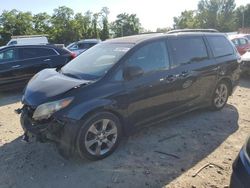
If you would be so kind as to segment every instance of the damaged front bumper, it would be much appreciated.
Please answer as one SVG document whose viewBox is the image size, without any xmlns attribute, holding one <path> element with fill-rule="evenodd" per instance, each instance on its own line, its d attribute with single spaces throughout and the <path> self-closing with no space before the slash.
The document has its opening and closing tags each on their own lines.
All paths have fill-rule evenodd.
<svg viewBox="0 0 250 188">
<path fill-rule="evenodd" d="M 78 121 L 67 118 L 61 119 L 53 117 L 53 116 L 47 120 L 39 121 L 39 122 L 32 119 L 32 117 L 34 110 L 28 106 L 24 105 L 22 109 L 17 109 L 16 112 L 17 113 L 21 115 L 20 119 L 21 125 L 24 131 L 24 139 L 29 140 L 29 137 L 35 137 L 37 141 L 42 142 L 46 142 L 51 141 L 56 143 L 58 147 L 59 151 L 64 157 L 68 158 L 75 150 L 74 145 L 75 147 L 75 140 L 77 136 L 77 130 L 78 126 L 77 125 Z"/>
<path fill-rule="evenodd" d="M 20 109 L 15 110 L 16 113 L 21 115 L 20 118 L 20 122 L 23 129 L 25 133 L 29 136 L 34 136 L 36 137 L 38 141 L 57 141 L 61 139 L 61 134 L 67 122 L 70 122 L 70 120 L 64 119 L 65 120 L 60 120 L 54 117 L 52 117 L 48 119 L 40 121 L 36 121 L 32 118 L 34 110 L 30 107 L 26 105 L 25 105 Z"/>
</svg>

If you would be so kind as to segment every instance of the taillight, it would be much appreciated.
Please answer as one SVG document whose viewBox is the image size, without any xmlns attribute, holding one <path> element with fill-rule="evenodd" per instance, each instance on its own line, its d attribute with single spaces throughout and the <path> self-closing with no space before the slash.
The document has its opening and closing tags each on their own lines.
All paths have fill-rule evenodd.
<svg viewBox="0 0 250 188">
<path fill-rule="evenodd" d="M 72 59 L 73 59 L 78 55 L 76 53 L 72 52 L 71 51 L 71 55 L 70 53 Z"/>
</svg>

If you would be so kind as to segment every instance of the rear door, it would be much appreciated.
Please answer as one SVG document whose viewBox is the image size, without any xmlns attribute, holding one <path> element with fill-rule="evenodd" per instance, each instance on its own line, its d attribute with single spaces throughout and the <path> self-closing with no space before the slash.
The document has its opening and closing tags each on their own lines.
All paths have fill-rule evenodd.
<svg viewBox="0 0 250 188">
<path fill-rule="evenodd" d="M 46 68 L 51 68 L 52 66 L 53 68 L 52 63 L 58 55 L 55 51 L 51 50 L 46 49 L 48 48 L 30 47 L 19 47 L 18 50 L 18 59 L 17 64 L 18 64 L 15 69 L 16 78 L 17 76 L 26 80 L 30 79 L 33 75 L 42 70 Z"/>
<path fill-rule="evenodd" d="M 171 70 L 168 75 L 170 82 L 174 82 L 176 84 L 174 86 L 177 94 L 173 96 L 174 99 L 179 108 L 175 109 L 173 107 L 173 114 L 177 110 L 179 111 L 193 107 L 200 104 L 205 101 L 207 93 L 210 93 L 213 85 L 216 80 L 217 72 L 217 67 L 216 62 L 212 59 L 208 49 L 205 42 L 204 38 L 201 34 L 201 36 L 173 36 L 168 39 L 168 45 L 171 56 Z"/>
<path fill-rule="evenodd" d="M 219 80 L 222 78 L 228 78 L 231 80 L 238 80 L 239 78 L 239 64 L 237 63 L 239 56 L 235 55 L 235 51 L 233 46 L 232 45 L 228 40 L 226 37 L 221 35 L 222 36 L 206 36 L 207 40 L 211 47 L 211 49 L 213 53 L 213 58 L 216 63 L 217 67 L 217 76 L 218 76 L 217 80 Z M 214 88 L 217 83 L 218 82 L 214 82 Z"/>
</svg>

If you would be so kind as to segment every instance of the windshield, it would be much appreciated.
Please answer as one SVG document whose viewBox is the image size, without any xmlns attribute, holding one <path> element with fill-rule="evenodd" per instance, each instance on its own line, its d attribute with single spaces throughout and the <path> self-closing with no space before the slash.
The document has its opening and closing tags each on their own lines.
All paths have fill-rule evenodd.
<svg viewBox="0 0 250 188">
<path fill-rule="evenodd" d="M 105 43 L 101 43 L 91 48 L 80 55 L 71 61 L 67 64 L 61 69 L 61 73 L 62 73 L 69 76 L 76 77 L 80 79 L 88 79 L 86 80 L 96 79 L 101 77 L 105 75 L 110 68 L 121 59 L 121 58 L 128 50 L 132 48 L 133 44 L 117 44 Z"/>
</svg>

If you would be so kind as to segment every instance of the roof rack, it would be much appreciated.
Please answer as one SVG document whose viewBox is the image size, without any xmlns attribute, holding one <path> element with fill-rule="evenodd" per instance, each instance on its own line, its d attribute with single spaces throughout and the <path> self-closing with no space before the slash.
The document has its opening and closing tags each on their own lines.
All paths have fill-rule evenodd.
<svg viewBox="0 0 250 188">
<path fill-rule="evenodd" d="M 41 35 L 23 35 L 15 36 L 11 36 L 11 39 L 24 38 L 28 38 L 41 37 L 48 37 L 48 35 L 47 34 L 43 34 Z"/>
<path fill-rule="evenodd" d="M 220 32 L 218 30 L 214 29 L 180 29 L 178 30 L 173 30 L 166 33 L 169 34 L 184 32 L 208 32 L 215 33 Z"/>
</svg>

